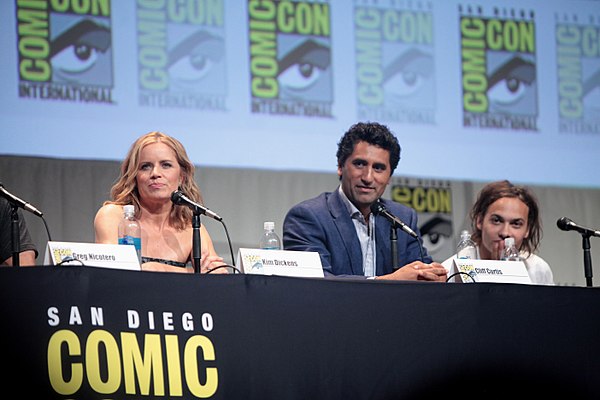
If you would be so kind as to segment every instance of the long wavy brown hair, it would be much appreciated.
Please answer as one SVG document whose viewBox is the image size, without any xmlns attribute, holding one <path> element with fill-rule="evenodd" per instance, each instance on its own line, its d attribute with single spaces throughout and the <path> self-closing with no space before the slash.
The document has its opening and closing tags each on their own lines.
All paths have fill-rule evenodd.
<svg viewBox="0 0 600 400">
<path fill-rule="evenodd" d="M 119 177 L 111 189 L 111 200 L 103 203 L 120 205 L 133 204 L 135 207 L 136 218 L 140 218 L 140 204 L 138 188 L 137 187 L 136 176 L 139 169 L 139 162 L 142 149 L 149 144 L 161 142 L 170 147 L 174 152 L 182 172 L 182 181 L 179 189 L 188 197 L 194 201 L 203 204 L 202 196 L 199 188 L 194 179 L 195 168 L 193 164 L 190 160 L 184 147 L 178 140 L 161 132 L 155 131 L 146 134 L 137 139 L 132 145 L 126 157 L 121 164 Z M 193 214 L 192 210 L 186 207 L 172 205 L 169 222 L 175 229 L 184 229 L 191 224 Z"/>
<path fill-rule="evenodd" d="M 480 245 L 481 241 L 482 231 L 477 226 L 477 222 L 485 216 L 490 205 L 502 198 L 507 197 L 520 199 L 528 208 L 528 220 L 527 225 L 528 237 L 523 239 L 520 250 L 524 250 L 530 254 L 534 253 L 538 248 L 542 235 L 542 227 L 537 199 L 531 190 L 524 186 L 515 185 L 507 180 L 503 180 L 490 183 L 481 190 L 470 212 L 472 235 L 472 239 Z"/>
</svg>

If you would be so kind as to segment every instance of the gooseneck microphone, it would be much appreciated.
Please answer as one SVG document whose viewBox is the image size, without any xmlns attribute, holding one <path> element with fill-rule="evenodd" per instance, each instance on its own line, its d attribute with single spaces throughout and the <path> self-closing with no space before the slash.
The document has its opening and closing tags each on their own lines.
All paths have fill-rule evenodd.
<svg viewBox="0 0 600 400">
<path fill-rule="evenodd" d="M 194 213 L 192 224 L 193 230 L 193 259 L 194 269 L 196 273 L 200 273 L 201 252 L 200 233 L 200 219 L 199 214 L 202 214 L 221 222 L 225 230 L 230 251 L 232 265 L 225 264 L 214 268 L 206 272 L 209 273 L 220 268 L 230 268 L 238 273 L 242 273 L 235 266 L 235 260 L 233 252 L 233 248 L 229 233 L 225 224 L 220 216 L 206 207 L 193 201 L 183 194 L 180 190 L 175 190 L 171 196 L 171 201 L 176 205 L 184 205 L 192 209 Z"/>
<path fill-rule="evenodd" d="M 583 235 L 600 237 L 600 231 L 584 227 L 577 224 L 570 219 L 566 217 L 562 217 L 557 220 L 557 224 L 558 228 L 564 231 L 572 231 L 570 230 L 576 231 Z"/>
<path fill-rule="evenodd" d="M 41 218 L 45 225 L 49 241 L 51 241 L 50 233 L 46 222 L 43 217 L 43 213 L 29 203 L 23 200 L 6 190 L 2 183 L 0 181 L 0 196 L 5 198 L 12 206 L 11 221 L 11 239 L 12 261 L 13 267 L 20 267 L 20 255 L 21 251 L 20 240 L 20 235 L 21 229 L 19 223 L 19 216 L 17 212 L 18 207 L 30 212 Z"/>
<path fill-rule="evenodd" d="M 0 182 L 0 195 L 8 200 L 12 204 L 23 209 L 32 213 L 41 218 L 44 214 L 35 207 L 29 203 L 12 194 L 4 188 L 3 184 Z"/>
<path fill-rule="evenodd" d="M 391 222 L 393 226 L 398 227 L 411 236 L 418 239 L 418 235 L 405 223 L 397 217 L 390 213 L 382 203 L 379 200 L 371 204 L 371 210 L 373 214 L 377 215 L 379 214 L 383 216 Z"/>
<path fill-rule="evenodd" d="M 586 287 L 593 287 L 592 279 L 593 275 L 592 268 L 590 237 L 593 236 L 600 237 L 600 231 L 583 227 L 575 223 L 570 219 L 566 217 L 562 217 L 557 220 L 557 227 L 564 231 L 568 231 L 573 230 L 579 232 L 582 236 L 582 244 L 584 263 L 584 273 L 586 280 Z"/>
<path fill-rule="evenodd" d="M 184 205 L 201 214 L 205 215 L 214 219 L 218 221 L 222 221 L 222 217 L 217 214 L 206 207 L 200 204 L 195 202 L 190 199 L 180 191 L 177 190 L 172 193 L 171 198 L 172 202 L 177 205 Z"/>
</svg>

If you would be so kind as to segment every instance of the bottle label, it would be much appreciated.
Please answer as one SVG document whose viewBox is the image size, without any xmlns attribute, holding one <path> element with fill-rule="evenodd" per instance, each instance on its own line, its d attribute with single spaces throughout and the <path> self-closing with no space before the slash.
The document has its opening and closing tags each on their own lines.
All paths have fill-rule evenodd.
<svg viewBox="0 0 600 400">
<path fill-rule="evenodd" d="M 457 252 L 457 258 L 460 259 L 477 259 L 477 251 L 475 247 L 468 247 L 464 248 L 460 248 Z"/>
<path fill-rule="evenodd" d="M 119 238 L 118 243 L 122 245 L 134 245 L 136 249 L 138 252 L 141 248 L 141 238 L 137 237 L 128 236 L 124 236 L 124 237 Z"/>
</svg>

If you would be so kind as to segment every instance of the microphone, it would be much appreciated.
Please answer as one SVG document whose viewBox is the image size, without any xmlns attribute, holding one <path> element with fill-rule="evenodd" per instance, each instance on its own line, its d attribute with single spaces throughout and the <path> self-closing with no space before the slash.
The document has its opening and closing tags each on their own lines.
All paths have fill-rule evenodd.
<svg viewBox="0 0 600 400">
<path fill-rule="evenodd" d="M 190 199 L 186 196 L 181 192 L 181 191 L 177 190 L 172 193 L 171 198 L 172 202 L 176 205 L 183 205 L 187 206 L 196 212 L 205 215 L 214 219 L 218 221 L 222 221 L 222 217 L 212 211 L 206 207 L 195 202 Z"/>
<path fill-rule="evenodd" d="M 401 228 L 405 232 L 411 236 L 418 239 L 417 234 L 406 224 L 398 218 L 389 212 L 379 200 L 371 204 L 371 210 L 374 215 L 380 214 L 390 221 L 393 226 Z"/>
<path fill-rule="evenodd" d="M 43 217 L 43 213 L 35 207 L 29 203 L 15 196 L 6 190 L 2 183 L 0 183 L 0 195 L 5 198 L 14 205 L 32 213 L 39 217 Z"/>
<path fill-rule="evenodd" d="M 574 222 L 570 219 L 566 217 L 562 217 L 557 220 L 557 224 L 558 228 L 564 231 L 568 231 L 573 230 L 578 232 L 584 235 L 600 237 L 600 231 L 587 228 L 579 225 Z"/>
</svg>

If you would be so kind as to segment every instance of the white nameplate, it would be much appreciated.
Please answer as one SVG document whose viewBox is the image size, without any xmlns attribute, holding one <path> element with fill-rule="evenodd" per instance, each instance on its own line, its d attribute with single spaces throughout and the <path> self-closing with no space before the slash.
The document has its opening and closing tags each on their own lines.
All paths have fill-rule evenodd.
<svg viewBox="0 0 600 400">
<path fill-rule="evenodd" d="M 530 284 L 531 280 L 527 272 L 524 261 L 479 260 L 465 259 L 453 259 L 458 272 L 467 273 L 473 280 L 463 274 L 459 274 L 463 283 L 481 282 L 498 283 L 515 283 Z"/>
<path fill-rule="evenodd" d="M 72 242 L 63 242 L 49 241 L 46 250 L 44 261 L 44 265 L 66 265 L 73 266 L 80 265 L 118 269 L 137 270 L 141 270 L 135 247 L 131 245 L 105 244 Z"/>
<path fill-rule="evenodd" d="M 324 277 L 321 261 L 318 252 L 275 250 L 270 250 L 246 248 L 240 248 L 238 251 L 237 261 L 236 265 L 241 267 L 243 272 L 247 274 L 270 275 L 276 275 L 300 277 Z"/>
</svg>

